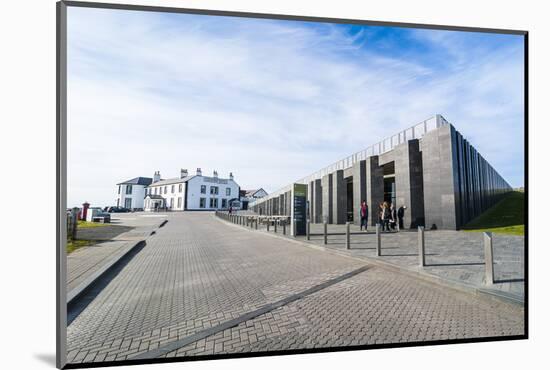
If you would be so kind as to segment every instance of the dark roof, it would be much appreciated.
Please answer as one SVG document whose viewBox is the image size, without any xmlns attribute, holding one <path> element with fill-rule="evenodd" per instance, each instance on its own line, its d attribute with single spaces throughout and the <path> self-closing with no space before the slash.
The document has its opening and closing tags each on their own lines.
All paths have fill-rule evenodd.
<svg viewBox="0 0 550 370">
<path fill-rule="evenodd" d="M 244 190 L 246 198 L 247 197 L 251 197 L 255 195 L 255 194 L 261 190 L 266 191 L 262 188 L 258 188 L 260 189 L 246 190 Z"/>
<path fill-rule="evenodd" d="M 184 183 L 195 177 L 195 175 L 191 175 L 183 178 L 178 177 L 176 178 L 166 179 L 162 179 L 156 182 L 149 183 L 148 185 L 155 186 L 167 185 L 180 183 Z"/>
<path fill-rule="evenodd" d="M 147 186 L 151 184 L 153 180 L 152 178 L 144 177 L 137 177 L 120 183 L 116 185 L 128 184 L 133 185 L 142 185 Z"/>
<path fill-rule="evenodd" d="M 152 194 L 148 194 L 145 198 L 156 199 L 165 199 L 160 195 Z"/>
</svg>

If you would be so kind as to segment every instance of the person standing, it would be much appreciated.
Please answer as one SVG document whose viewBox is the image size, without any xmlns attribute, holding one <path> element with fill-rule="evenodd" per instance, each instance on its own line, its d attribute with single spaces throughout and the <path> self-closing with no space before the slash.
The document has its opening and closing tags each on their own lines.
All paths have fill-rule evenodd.
<svg viewBox="0 0 550 370">
<path fill-rule="evenodd" d="M 393 203 L 390 206 L 390 225 L 392 230 L 395 230 L 397 226 L 397 219 L 396 210 Z"/>
<path fill-rule="evenodd" d="M 383 223 L 383 230 L 390 232 L 389 225 L 391 217 L 389 206 L 387 202 L 384 202 L 383 205 L 382 215 Z"/>
<path fill-rule="evenodd" d="M 398 209 L 397 214 L 397 215 L 399 223 L 399 230 L 404 229 L 404 222 L 403 224 L 404 213 L 407 208 L 405 205 L 403 205 Z"/>
<path fill-rule="evenodd" d="M 366 231 L 367 231 L 368 219 L 368 206 L 365 200 L 363 200 L 361 204 L 360 211 L 360 218 L 361 222 L 360 226 L 360 230 L 362 230 L 364 224 L 365 230 Z"/>
</svg>

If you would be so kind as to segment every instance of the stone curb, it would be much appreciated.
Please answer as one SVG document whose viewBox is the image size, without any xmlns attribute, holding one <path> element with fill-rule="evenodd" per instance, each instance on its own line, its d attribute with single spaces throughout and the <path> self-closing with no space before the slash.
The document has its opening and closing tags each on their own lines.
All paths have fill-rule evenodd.
<svg viewBox="0 0 550 370">
<path fill-rule="evenodd" d="M 260 231 L 262 234 L 292 242 L 306 247 L 357 260 L 369 263 L 378 267 L 405 275 L 462 292 L 467 293 L 493 301 L 511 304 L 518 307 L 524 308 L 524 301 L 515 295 L 490 289 L 489 287 L 483 288 L 463 283 L 458 282 L 427 273 L 418 269 L 409 268 L 397 265 L 370 257 L 360 256 L 353 256 L 348 252 L 318 245 L 311 242 L 293 239 L 284 236 L 261 230 L 251 230 L 245 226 L 232 223 L 215 216 L 215 218 L 230 225 L 250 231 Z"/>
<path fill-rule="evenodd" d="M 144 243 L 153 235 L 154 235 L 159 228 L 165 225 L 168 220 L 165 219 L 154 228 L 147 238 L 132 242 L 133 245 L 124 252 L 114 257 L 89 276 L 77 286 L 67 293 L 67 305 L 73 304 L 92 287 L 94 283 L 112 269 L 116 267 L 119 262 L 126 256 L 130 254 L 134 249 Z"/>
</svg>

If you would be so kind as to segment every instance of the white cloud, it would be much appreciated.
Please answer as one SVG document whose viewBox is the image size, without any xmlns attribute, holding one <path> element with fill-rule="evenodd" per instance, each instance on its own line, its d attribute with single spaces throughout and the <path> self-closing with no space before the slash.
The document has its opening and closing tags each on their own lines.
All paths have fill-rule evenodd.
<svg viewBox="0 0 550 370">
<path fill-rule="evenodd" d="M 517 50 L 504 49 L 477 61 L 461 57 L 458 72 L 450 68 L 447 75 L 430 66 L 403 58 L 384 56 L 360 47 L 369 42 L 361 39 L 365 34 L 348 36 L 338 27 L 328 25 L 321 29 L 285 22 L 215 18 L 216 22 L 203 23 L 199 17 L 180 15 L 180 20 L 151 13 L 69 8 L 69 54 L 68 115 L 69 137 L 68 184 L 69 206 L 86 200 L 98 205 L 111 204 L 115 196 L 115 183 L 136 176 L 150 176 L 159 169 L 165 177 L 177 176 L 180 168 L 194 169 L 201 166 L 207 174 L 216 168 L 222 177 L 232 170 L 242 188 L 262 187 L 272 191 L 436 113 L 446 116 L 508 180 L 516 172 L 515 181 L 521 181 L 523 167 L 507 167 L 512 156 L 523 155 L 517 134 L 522 130 L 522 65 Z M 451 49 L 448 40 L 436 40 L 445 50 Z M 494 130 L 503 124 L 506 130 Z"/>
</svg>

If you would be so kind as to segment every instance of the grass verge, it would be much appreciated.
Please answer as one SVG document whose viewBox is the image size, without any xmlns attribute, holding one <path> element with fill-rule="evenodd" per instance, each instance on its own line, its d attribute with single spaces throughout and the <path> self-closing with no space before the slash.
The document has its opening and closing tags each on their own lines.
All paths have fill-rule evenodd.
<svg viewBox="0 0 550 370">
<path fill-rule="evenodd" d="M 66 250 L 67 254 L 69 254 L 80 248 L 94 244 L 97 241 L 87 240 L 76 240 L 68 239 L 67 242 Z"/>
<path fill-rule="evenodd" d="M 524 204 L 525 196 L 523 192 L 513 191 L 492 207 L 463 227 L 463 231 L 481 232 L 488 231 L 498 233 L 524 236 Z"/>
</svg>

